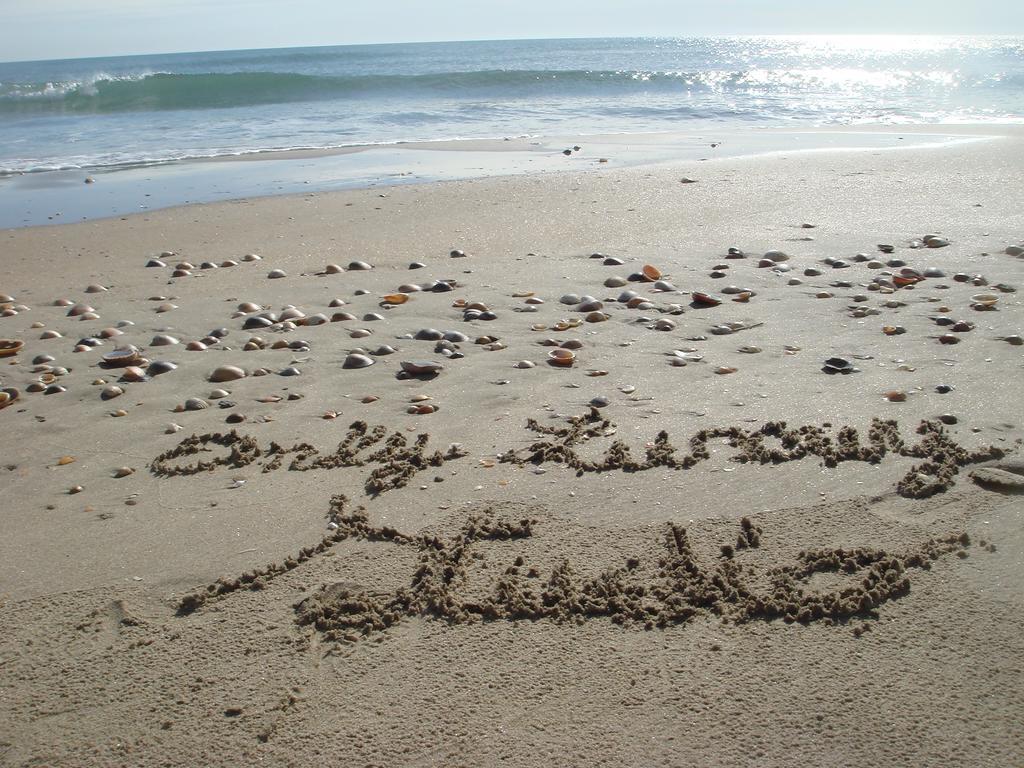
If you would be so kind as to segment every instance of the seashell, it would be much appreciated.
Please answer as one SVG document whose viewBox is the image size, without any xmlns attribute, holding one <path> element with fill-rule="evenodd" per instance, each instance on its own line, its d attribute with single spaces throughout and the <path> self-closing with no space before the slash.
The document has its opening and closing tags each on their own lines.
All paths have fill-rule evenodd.
<svg viewBox="0 0 1024 768">
<path fill-rule="evenodd" d="M 195 265 L 190 262 L 185 261 L 177 264 L 174 268 L 181 270 L 191 270 L 195 269 Z"/>
<path fill-rule="evenodd" d="M 905 328 L 901 326 L 893 326 L 887 325 L 883 326 L 882 330 L 885 335 L 900 335 L 906 332 Z"/>
<path fill-rule="evenodd" d="M 269 327 L 275 324 L 273 321 L 265 317 L 257 316 L 251 316 L 246 318 L 242 326 L 242 330 L 249 330 Z"/>
<path fill-rule="evenodd" d="M 237 305 L 238 311 L 243 312 L 248 314 L 258 312 L 264 309 L 259 305 L 252 302 L 243 302 Z"/>
<path fill-rule="evenodd" d="M 342 367 L 348 369 L 364 368 L 373 365 L 375 361 L 366 355 L 357 353 L 351 353 L 346 357 Z"/>
<path fill-rule="evenodd" d="M 448 330 L 443 333 L 443 339 L 453 343 L 463 343 L 469 341 L 469 337 L 465 334 L 458 331 Z"/>
<path fill-rule="evenodd" d="M 228 268 L 238 266 L 238 262 L 234 260 L 225 260 L 219 265 L 223 268 Z"/>
<path fill-rule="evenodd" d="M 26 386 L 26 391 L 36 393 L 44 391 L 47 386 L 41 382 L 36 381 Z M 0 397 L 0 406 L 3 402 L 2 397 Z"/>
<path fill-rule="evenodd" d="M 444 334 L 440 330 L 429 328 L 420 329 L 415 335 L 414 338 L 418 340 L 432 341 L 436 341 L 444 338 Z"/>
<path fill-rule="evenodd" d="M 376 321 L 380 321 L 385 319 L 381 314 L 377 313 L 368 313 L 363 316 L 363 321 L 370 321 L 368 322 Z"/>
<path fill-rule="evenodd" d="M 65 298 L 59 298 L 53 302 L 53 306 L 61 307 L 65 307 L 72 306 L 75 302 L 69 299 Z"/>
<path fill-rule="evenodd" d="M 537 365 L 533 362 L 528 360 L 522 360 L 513 364 L 513 367 L 519 369 L 526 369 L 533 368 Z"/>
<path fill-rule="evenodd" d="M 189 411 L 193 411 L 206 409 L 210 406 L 206 401 L 200 398 L 189 398 L 184 403 L 184 410 Z"/>
<path fill-rule="evenodd" d="M 738 348 L 738 352 L 746 354 L 756 354 L 762 352 L 762 348 L 755 346 L 749 345 L 745 345 Z"/>
<path fill-rule="evenodd" d="M 598 370 L 590 370 L 585 373 L 589 377 L 599 377 L 606 376 L 609 372 L 605 370 Z"/>
<path fill-rule="evenodd" d="M 728 366 L 718 366 L 713 372 L 720 375 L 726 375 L 734 373 L 738 370 L 736 367 Z"/>
<path fill-rule="evenodd" d="M 349 336 L 351 338 L 365 338 L 373 334 L 369 329 L 361 328 L 357 328 L 350 331 Z"/>
<path fill-rule="evenodd" d="M 846 373 L 853 372 L 856 370 L 850 361 L 840 357 L 833 357 L 825 360 L 824 369 L 829 373 Z"/>
<path fill-rule="evenodd" d="M 162 303 L 155 308 L 155 313 L 165 313 L 173 310 L 178 308 L 178 306 L 172 303 Z"/>
<path fill-rule="evenodd" d="M 550 365 L 561 367 L 571 367 L 575 361 L 576 357 L 575 353 L 570 350 L 562 348 L 550 350 L 548 357 L 548 361 Z"/>
<path fill-rule="evenodd" d="M 408 267 L 409 271 L 410 270 L 425 268 L 427 264 L 420 262 L 411 262 Z"/>
<path fill-rule="evenodd" d="M 127 382 L 143 382 L 148 380 L 145 370 L 137 366 L 126 366 L 123 371 L 120 380 Z"/>
<path fill-rule="evenodd" d="M 389 294 L 382 297 L 382 302 L 391 305 L 398 305 L 406 303 L 409 299 L 409 297 L 406 293 L 402 292 L 401 293 Z"/>
<path fill-rule="evenodd" d="M 435 374 L 443 370 L 443 366 L 439 363 L 431 361 L 402 361 L 400 365 L 403 371 L 414 375 L 431 374 Z"/>
<path fill-rule="evenodd" d="M 968 332 L 974 329 L 974 324 L 966 321 L 957 321 L 951 327 L 952 332 Z"/>
<path fill-rule="evenodd" d="M 584 345 L 582 341 L 577 339 L 565 340 L 560 346 L 564 349 L 572 350 L 581 349 Z"/>
<path fill-rule="evenodd" d="M 67 316 L 80 316 L 89 313 L 95 312 L 94 308 L 84 303 L 76 303 L 70 307 L 67 313 Z"/>
<path fill-rule="evenodd" d="M 178 367 L 175 363 L 167 361 L 154 361 L 147 367 L 146 372 L 149 376 L 154 377 L 174 370 Z"/>
<path fill-rule="evenodd" d="M 330 319 L 332 322 L 336 322 L 356 320 L 356 317 L 350 313 L 344 312 L 333 313 Z"/>
<path fill-rule="evenodd" d="M 927 235 L 922 238 L 922 242 L 929 248 L 939 248 L 948 246 L 951 242 L 947 239 L 936 235 Z"/>
<path fill-rule="evenodd" d="M 1015 334 L 996 338 L 1007 343 L 1013 346 L 1019 346 L 1024 345 L 1024 337 Z"/>
<path fill-rule="evenodd" d="M 149 259 L 145 265 L 145 267 L 150 268 L 163 268 L 167 266 L 165 262 L 158 259 Z"/>
<path fill-rule="evenodd" d="M 20 396 L 20 392 L 16 388 L 10 387 L 0 389 L 0 408 L 6 407 L 14 403 Z"/>
<path fill-rule="evenodd" d="M 207 379 L 212 382 L 226 382 L 244 378 L 248 375 L 245 370 L 239 367 L 231 365 L 224 365 L 216 368 Z"/>
<path fill-rule="evenodd" d="M 663 273 L 657 267 L 648 264 L 643 266 L 642 271 L 642 275 L 645 280 L 652 282 L 662 279 Z"/>
<path fill-rule="evenodd" d="M 316 314 L 310 315 L 301 320 L 300 325 L 307 326 L 316 326 L 328 323 L 330 321 L 324 313 L 317 313 Z"/>
<path fill-rule="evenodd" d="M 888 401 L 893 402 L 902 402 L 906 401 L 907 397 L 906 392 L 900 391 L 888 391 L 884 396 Z"/>
<path fill-rule="evenodd" d="M 43 388 L 43 395 L 49 395 L 62 393 L 67 391 L 66 387 L 56 384 L 52 384 Z"/>
<path fill-rule="evenodd" d="M 980 293 L 978 294 L 974 294 L 970 299 L 971 303 L 975 305 L 988 306 L 994 306 L 999 301 L 999 297 L 997 294 L 987 293 Z"/>
<path fill-rule="evenodd" d="M 301 370 L 294 366 L 290 366 L 283 369 L 279 372 L 279 375 L 284 376 L 297 376 L 301 375 Z"/>
<path fill-rule="evenodd" d="M 281 269 L 275 269 L 270 271 L 267 275 L 268 279 L 278 279 L 286 277 L 287 273 Z"/>
<path fill-rule="evenodd" d="M 716 306 L 721 304 L 721 299 L 714 295 L 702 292 L 693 292 L 692 297 L 693 303 L 706 306 Z"/>
<path fill-rule="evenodd" d="M 132 468 L 128 467 L 121 467 L 114 471 L 113 476 L 115 478 L 123 478 L 128 476 L 134 473 L 136 471 Z"/>
<path fill-rule="evenodd" d="M 449 292 L 454 290 L 455 286 L 454 281 L 437 280 L 430 284 L 429 289 L 434 292 Z"/>
<path fill-rule="evenodd" d="M 671 331 L 676 329 L 677 325 L 672 319 L 663 318 L 658 320 L 653 324 L 652 329 L 659 331 Z"/>
<path fill-rule="evenodd" d="M 179 269 L 174 270 L 171 275 L 174 278 L 181 278 L 191 276 L 191 272 L 186 269 Z"/>
<path fill-rule="evenodd" d="M 181 426 L 175 423 L 169 423 L 164 430 L 165 434 L 173 434 L 181 430 L 182 428 Z"/>
<path fill-rule="evenodd" d="M 827 291 L 820 291 L 815 294 L 815 298 L 822 299 L 826 299 L 833 298 L 833 294 Z"/>
<path fill-rule="evenodd" d="M 0 339 L 0 357 L 4 357 L 13 356 L 19 353 L 24 347 L 24 343 L 22 340 Z"/>
<path fill-rule="evenodd" d="M 101 285 L 97 284 L 89 284 L 84 290 L 85 293 L 98 293 L 105 292 L 109 289 Z"/>
<path fill-rule="evenodd" d="M 305 313 L 298 309 L 292 306 L 289 306 L 282 310 L 282 312 L 277 316 L 277 320 L 280 322 L 303 319 L 305 317 Z"/>
<path fill-rule="evenodd" d="M 242 261 L 248 262 L 252 262 L 257 261 L 262 259 L 262 257 L 254 253 L 250 253 L 242 256 Z"/>
<path fill-rule="evenodd" d="M 376 356 L 380 356 L 389 355 L 398 351 L 392 347 L 388 345 L 381 345 L 370 353 Z"/>
<path fill-rule="evenodd" d="M 608 278 L 604 282 L 604 286 L 609 288 L 622 287 L 628 284 L 628 281 L 624 278 L 620 276 L 613 276 Z"/>
<path fill-rule="evenodd" d="M 176 345 L 180 343 L 178 339 L 172 336 L 163 334 L 157 334 L 152 339 L 150 343 L 151 346 L 155 346 Z"/>
<path fill-rule="evenodd" d="M 605 266 L 620 266 L 624 264 L 624 262 L 622 259 L 615 257 L 608 257 L 602 260 L 602 264 Z"/>
<path fill-rule="evenodd" d="M 670 282 L 663 280 L 656 280 L 653 286 L 653 289 L 660 292 L 673 292 L 677 290 L 676 286 Z"/>
<path fill-rule="evenodd" d="M 496 337 L 489 335 L 486 335 L 478 337 L 474 340 L 474 344 L 481 345 L 486 345 L 498 341 L 498 337 Z"/>
<path fill-rule="evenodd" d="M 202 351 L 207 349 L 207 345 L 202 342 L 198 341 L 191 341 L 186 344 L 186 350 L 193 351 Z"/>
<path fill-rule="evenodd" d="M 127 346 L 116 348 L 112 351 L 103 355 L 102 360 L 107 366 L 114 367 L 136 365 L 142 360 L 142 355 L 141 350 L 133 345 L 127 345 Z"/>
<path fill-rule="evenodd" d="M 365 262 L 361 261 L 351 261 L 347 267 L 348 270 L 353 271 L 362 271 L 371 270 L 373 267 L 369 264 Z"/>
<path fill-rule="evenodd" d="M 439 406 L 434 404 L 424 403 L 423 404 L 411 405 L 407 408 L 407 413 L 419 415 L 425 415 L 433 413 L 439 410 Z"/>
<path fill-rule="evenodd" d="M 591 312 L 585 316 L 586 322 L 591 323 L 603 322 L 609 319 L 609 315 L 602 312 Z"/>
<path fill-rule="evenodd" d="M 326 265 L 323 271 L 323 274 L 330 275 L 343 273 L 345 270 L 340 266 L 334 263 Z"/>
<path fill-rule="evenodd" d="M 580 303 L 581 299 L 579 295 L 570 293 L 571 294 L 566 294 L 560 297 L 559 301 L 563 304 L 572 306 Z"/>
<path fill-rule="evenodd" d="M 579 312 L 595 312 L 604 308 L 604 304 L 599 301 L 591 299 L 591 300 L 583 301 L 575 307 Z"/>
<path fill-rule="evenodd" d="M 216 389 L 211 391 L 209 398 L 211 400 L 224 398 L 230 395 L 229 391 L 222 389 Z"/>
<path fill-rule="evenodd" d="M 98 336 L 102 338 L 107 339 L 115 337 L 123 334 L 124 332 L 117 328 L 110 327 L 104 329 L 99 332 Z"/>
<path fill-rule="evenodd" d="M 956 336 L 951 334 L 944 334 L 938 337 L 938 339 L 941 344 L 950 345 L 959 343 L 960 339 Z"/>
<path fill-rule="evenodd" d="M 474 310 L 482 312 L 486 312 L 489 311 L 489 307 L 481 302 L 473 302 L 465 305 L 465 310 Z"/>
</svg>

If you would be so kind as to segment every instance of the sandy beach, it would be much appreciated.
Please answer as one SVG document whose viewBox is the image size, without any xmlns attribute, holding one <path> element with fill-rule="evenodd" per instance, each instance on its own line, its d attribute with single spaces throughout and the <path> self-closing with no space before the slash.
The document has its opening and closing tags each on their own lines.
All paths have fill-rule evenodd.
<svg viewBox="0 0 1024 768">
<path fill-rule="evenodd" d="M 570 170 L 558 165 L 562 143 L 529 150 L 546 172 L 233 200 L 67 224 L 0 230 L 0 339 L 24 342 L 1 359 L 0 460 L 0 765 L 705 766 L 1006 766 L 1024 763 L 1024 345 L 1024 217 L 1021 213 L 1024 133 L 1019 126 L 909 126 L 900 136 L 947 136 L 902 149 L 864 138 L 857 147 L 682 158 L 617 168 L 614 141 L 593 150 L 582 136 Z"/>
</svg>

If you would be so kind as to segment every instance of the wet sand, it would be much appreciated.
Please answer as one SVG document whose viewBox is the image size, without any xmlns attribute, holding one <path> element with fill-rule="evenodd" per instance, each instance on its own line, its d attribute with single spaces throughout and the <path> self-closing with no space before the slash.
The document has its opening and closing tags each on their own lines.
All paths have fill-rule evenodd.
<svg viewBox="0 0 1024 768">
<path fill-rule="evenodd" d="M 1024 260 L 1011 254 L 1024 238 L 1019 179 L 1023 163 L 1020 130 L 985 127 L 999 139 L 923 149 L 799 152 L 239 200 L 76 224 L 0 231 L 8 315 L 0 318 L 0 337 L 26 342 L 18 356 L 0 358 L 0 384 L 21 394 L 0 412 L 4 443 L 0 600 L 0 762 L 11 765 L 322 765 L 836 765 L 1014 765 L 1024 759 L 1024 630 L 1020 469 Z M 119 382 L 126 369 L 103 366 L 102 356 L 127 343 L 177 367 L 143 381 Z M 244 330 L 246 301 L 278 315 L 290 305 L 327 323 Z M 575 339 L 572 367 L 550 365 L 549 352 Z M 248 375 L 226 383 L 207 380 L 218 366 L 240 366 Z M 402 376 L 402 362 L 440 363 L 438 374 Z M 59 366 L 54 394 L 28 391 L 47 371 Z M 99 317 L 81 321 L 56 299 L 89 304 Z M 668 290 L 634 278 L 646 264 L 658 268 Z M 593 311 L 559 301 L 569 293 L 604 304 Z M 110 327 L 122 331 L 95 347 L 77 343 Z M 450 344 L 413 338 L 426 328 L 449 333 Z M 829 374 L 822 367 L 837 356 L 857 371 Z M 944 273 L 890 289 L 894 276 Z M 374 365 L 344 368 L 361 347 Z M 995 310 L 979 310 L 976 294 L 995 296 Z M 323 273 L 359 260 L 373 269 Z M 221 328 L 201 352 L 185 347 Z M 616 301 L 626 290 L 646 304 Z M 180 411 L 190 397 L 208 407 Z M 405 285 L 407 301 L 387 303 Z"/>
</svg>

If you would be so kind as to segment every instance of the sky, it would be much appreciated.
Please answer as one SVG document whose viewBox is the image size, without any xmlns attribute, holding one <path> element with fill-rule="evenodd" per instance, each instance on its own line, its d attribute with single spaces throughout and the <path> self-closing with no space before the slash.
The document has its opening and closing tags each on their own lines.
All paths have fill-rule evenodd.
<svg viewBox="0 0 1024 768">
<path fill-rule="evenodd" d="M 1017 0 L 514 0 L 149 0 L 0 0 L 0 61 L 31 60 L 192 51 L 394 42 L 620 36 L 679 36 L 721 34 L 1024 34 L 1024 2 Z"/>
</svg>

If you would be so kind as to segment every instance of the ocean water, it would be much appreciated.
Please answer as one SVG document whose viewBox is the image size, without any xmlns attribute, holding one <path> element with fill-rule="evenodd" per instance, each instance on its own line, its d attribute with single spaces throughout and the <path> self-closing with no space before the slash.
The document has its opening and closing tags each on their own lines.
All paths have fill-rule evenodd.
<svg viewBox="0 0 1024 768">
<path fill-rule="evenodd" d="M 705 125 L 814 126 L 873 123 L 1024 122 L 1024 38 L 988 37 L 837 37 L 594 39 L 401 44 L 216 52 L 0 64 L 0 176 L 64 169 L 102 170 L 297 148 L 324 148 L 444 139 L 701 130 Z"/>
</svg>

